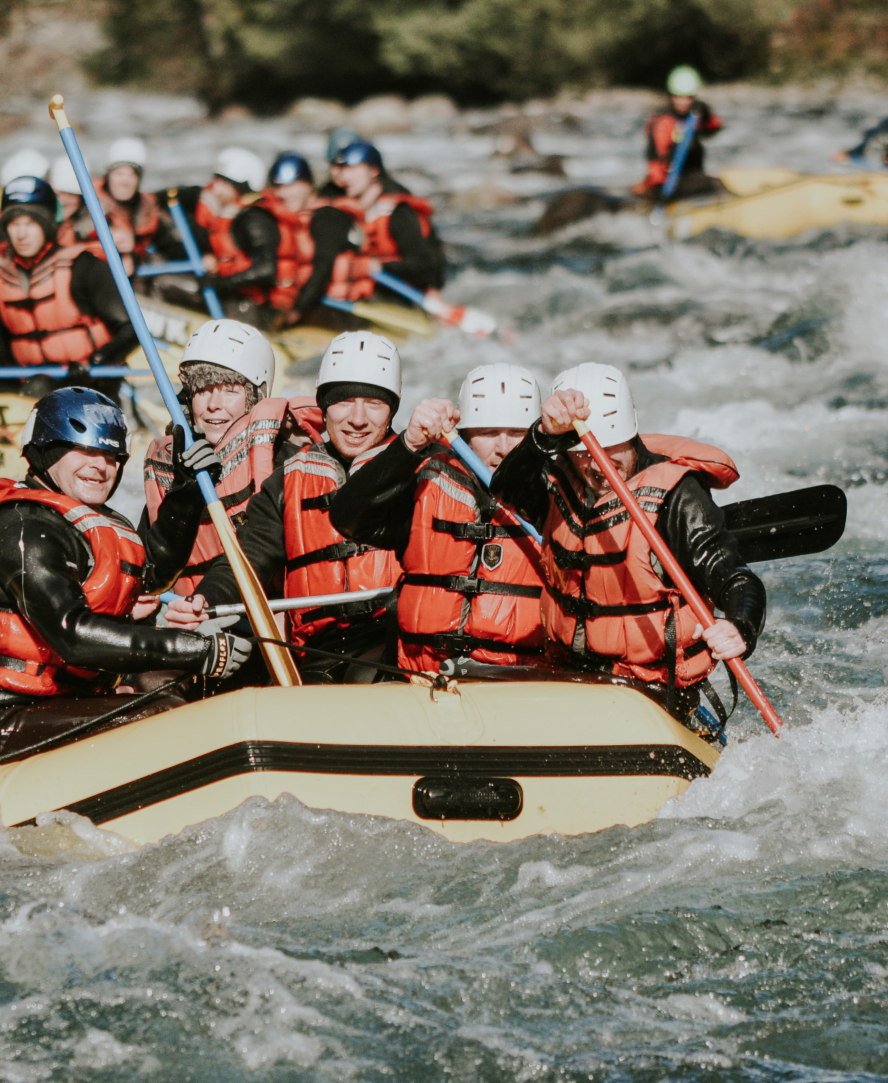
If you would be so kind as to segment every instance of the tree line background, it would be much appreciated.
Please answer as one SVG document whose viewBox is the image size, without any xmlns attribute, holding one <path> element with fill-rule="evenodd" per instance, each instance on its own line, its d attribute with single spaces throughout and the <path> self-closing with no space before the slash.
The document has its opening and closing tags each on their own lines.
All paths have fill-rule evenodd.
<svg viewBox="0 0 888 1083">
<path fill-rule="evenodd" d="M 884 0 L 107 0 L 103 28 L 108 45 L 86 59 L 88 73 L 102 83 L 197 94 L 213 112 L 240 103 L 259 113 L 279 112 L 300 96 L 332 97 L 350 103 L 378 93 L 446 93 L 463 105 L 551 96 L 561 90 L 610 85 L 660 87 L 674 63 L 692 63 L 712 82 L 746 79 L 800 81 L 858 71 L 888 79 L 888 2 Z"/>
</svg>

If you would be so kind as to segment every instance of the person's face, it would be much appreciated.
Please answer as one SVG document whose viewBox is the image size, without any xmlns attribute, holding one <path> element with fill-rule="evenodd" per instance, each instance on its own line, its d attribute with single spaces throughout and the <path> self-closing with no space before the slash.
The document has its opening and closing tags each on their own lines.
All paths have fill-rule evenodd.
<svg viewBox="0 0 888 1083">
<path fill-rule="evenodd" d="M 681 116 L 687 115 L 695 99 L 690 96 L 680 96 L 672 95 L 671 100 L 675 112 Z"/>
<path fill-rule="evenodd" d="M 344 187 L 342 176 L 342 172 L 343 166 L 337 165 L 331 163 L 329 168 L 331 180 L 339 187 Z"/>
<path fill-rule="evenodd" d="M 577 451 L 569 451 L 568 455 L 575 473 L 598 496 L 604 495 L 611 487 L 601 473 L 589 452 L 584 449 Z M 637 456 L 634 439 L 604 449 L 620 476 L 625 481 L 635 475 L 637 468 Z"/>
<path fill-rule="evenodd" d="M 203 431 L 209 444 L 214 447 L 218 444 L 228 427 L 247 412 L 246 403 L 247 392 L 245 385 L 233 383 L 208 385 L 192 395 L 192 411 L 196 428 Z"/>
<path fill-rule="evenodd" d="M 465 437 L 470 447 L 475 453 L 491 470 L 495 470 L 509 452 L 523 440 L 526 434 L 526 429 L 522 428 L 477 428 L 465 430 Z"/>
<path fill-rule="evenodd" d="M 326 433 L 336 449 L 346 458 L 353 458 L 379 444 L 386 437 L 392 412 L 390 406 L 382 399 L 356 397 L 333 404 L 326 409 Z"/>
<path fill-rule="evenodd" d="M 229 206 L 239 202 L 239 192 L 233 183 L 224 178 L 216 176 L 211 182 L 209 187 L 211 192 L 223 207 Z"/>
<path fill-rule="evenodd" d="M 97 450 L 75 448 L 69 451 L 46 471 L 63 494 L 89 507 L 100 507 L 106 503 L 114 486 L 120 465 L 114 456 Z"/>
<path fill-rule="evenodd" d="M 291 213 L 297 213 L 303 210 L 312 195 L 313 189 L 311 184 L 305 181 L 297 181 L 290 184 L 278 186 L 273 189 L 275 195 Z"/>
<path fill-rule="evenodd" d="M 344 188 L 349 198 L 360 199 L 377 180 L 379 174 L 379 170 L 364 163 L 353 165 L 343 165 L 338 167 L 340 179 L 338 183 Z"/>
<path fill-rule="evenodd" d="M 127 202 L 134 197 L 139 188 L 140 178 L 138 173 L 131 165 L 125 164 L 116 165 L 108 174 L 107 179 L 108 191 L 112 198 L 121 203 Z"/>
<path fill-rule="evenodd" d="M 64 220 L 68 220 L 76 213 L 80 206 L 82 197 L 79 194 L 73 193 L 60 192 L 56 194 L 62 209 Z"/>
<path fill-rule="evenodd" d="M 38 255 L 46 243 L 44 231 L 41 225 L 34 219 L 28 215 L 23 214 L 9 221 L 6 228 L 10 243 L 17 256 L 24 259 L 29 259 Z"/>
</svg>

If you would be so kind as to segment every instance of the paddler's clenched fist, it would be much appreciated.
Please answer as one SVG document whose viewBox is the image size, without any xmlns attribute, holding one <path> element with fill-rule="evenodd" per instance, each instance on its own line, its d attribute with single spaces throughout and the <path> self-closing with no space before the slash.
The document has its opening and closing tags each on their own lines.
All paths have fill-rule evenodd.
<svg viewBox="0 0 888 1083">
<path fill-rule="evenodd" d="M 208 618 L 206 600 L 202 595 L 197 594 L 187 598 L 177 598 L 169 604 L 165 616 L 166 621 L 169 627 L 195 631 Z"/>
<path fill-rule="evenodd" d="M 712 653 L 713 658 L 719 661 L 742 657 L 746 652 L 747 646 L 738 629 L 730 620 L 723 619 L 716 619 L 712 626 L 704 630 L 701 624 L 696 625 L 693 635 L 693 639 L 698 639 L 701 635 Z"/>
<path fill-rule="evenodd" d="M 581 392 L 573 389 L 555 391 L 543 404 L 540 426 L 543 432 L 552 435 L 559 435 L 567 432 L 572 428 L 574 419 L 586 420 L 590 415 L 590 409 L 585 404 L 585 397 Z"/>
<path fill-rule="evenodd" d="M 460 412 L 450 400 L 430 398 L 421 401 L 415 409 L 404 434 L 404 442 L 411 451 L 418 452 L 439 440 L 442 433 L 451 431 L 459 424 Z"/>
</svg>

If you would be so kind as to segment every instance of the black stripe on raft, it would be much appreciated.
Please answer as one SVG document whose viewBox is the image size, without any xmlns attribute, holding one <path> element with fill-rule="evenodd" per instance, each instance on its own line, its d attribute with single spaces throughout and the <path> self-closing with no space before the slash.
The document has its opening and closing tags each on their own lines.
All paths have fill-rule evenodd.
<svg viewBox="0 0 888 1083">
<path fill-rule="evenodd" d="M 260 771 L 346 775 L 486 777 L 493 776 L 545 777 L 667 776 L 690 780 L 708 775 L 711 770 L 691 753 L 676 745 L 660 744 L 598 746 L 496 747 L 321 745 L 271 741 L 247 741 L 222 748 L 73 803 L 65 807 L 100 824 L 228 778 Z M 35 823 L 33 819 L 11 826 Z"/>
</svg>

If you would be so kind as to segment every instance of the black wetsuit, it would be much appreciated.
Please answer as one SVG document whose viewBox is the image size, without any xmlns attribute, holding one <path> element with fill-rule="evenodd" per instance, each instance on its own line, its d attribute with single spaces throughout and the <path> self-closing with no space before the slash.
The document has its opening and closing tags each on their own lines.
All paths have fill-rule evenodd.
<svg viewBox="0 0 888 1083">
<path fill-rule="evenodd" d="M 0 608 L 19 612 L 70 666 L 106 672 L 109 688 L 118 674 L 175 669 L 193 673 L 200 672 L 212 649 L 211 640 L 196 633 L 157 628 L 148 623 L 134 623 L 132 619 L 93 613 L 81 588 L 91 572 L 92 553 L 87 541 L 56 511 L 42 504 L 0 504 Z M 146 550 L 145 593 L 158 593 L 169 588 L 182 572 L 191 551 L 204 506 L 194 481 L 179 479 L 166 495 L 155 523 L 149 526 L 144 515 L 138 531 Z M 0 707 L 29 698 L 0 690 Z M 100 513 L 131 526 L 123 516 L 105 506 Z M 26 483 L 33 488 L 46 488 L 29 474 Z"/>
</svg>

